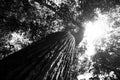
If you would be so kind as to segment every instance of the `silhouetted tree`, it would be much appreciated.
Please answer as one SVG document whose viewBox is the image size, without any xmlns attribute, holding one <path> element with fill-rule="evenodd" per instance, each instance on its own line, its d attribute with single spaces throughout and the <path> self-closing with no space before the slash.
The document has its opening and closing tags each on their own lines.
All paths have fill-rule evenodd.
<svg viewBox="0 0 120 80">
<path fill-rule="evenodd" d="M 74 54 L 75 42 L 74 37 L 68 32 L 57 32 L 59 33 L 52 34 L 33 44 L 32 45 L 25 48 L 4 59 L 0 62 L 0 67 L 1 79 L 4 80 L 70 80 L 72 79 L 71 75 L 70 68 L 72 64 Z"/>
<path fill-rule="evenodd" d="M 42 28 L 43 27 L 47 27 L 50 26 L 49 21 L 47 24 L 43 24 L 35 23 L 34 22 L 37 18 L 36 14 L 35 16 L 32 16 L 32 11 L 34 12 L 35 11 L 34 8 L 36 9 L 37 5 L 42 5 L 55 12 L 55 13 L 59 18 L 59 19 L 63 20 L 63 24 L 65 25 L 65 29 L 63 31 L 50 34 L 46 36 L 45 36 L 40 40 L 17 52 L 7 57 L 0 61 L 0 70 L 1 80 L 73 80 L 71 72 L 71 66 L 72 64 L 75 51 L 75 45 L 79 45 L 78 44 L 82 39 L 83 29 L 84 28 L 80 27 L 81 28 L 78 32 L 78 34 L 76 38 L 76 42 L 74 37 L 71 33 L 73 29 L 74 30 L 73 24 L 81 26 L 78 22 L 74 20 L 72 14 L 70 14 L 69 7 L 68 5 L 64 4 L 63 3 L 61 8 L 60 8 L 56 5 L 56 8 L 53 7 L 55 4 L 52 2 L 48 0 L 48 2 L 44 1 L 44 0 L 37 3 L 37 2 L 29 0 L 21 1 L 15 1 L 15 0 L 8 2 L 4 0 L 2 0 L 2 4 L 5 4 L 8 8 L 9 7 L 12 7 L 11 10 L 7 9 L 7 11 L 5 9 L 4 13 L 8 11 L 7 16 L 9 20 L 5 20 L 8 22 L 4 22 L 3 26 L 7 25 L 6 29 L 8 30 L 9 27 L 12 31 L 16 30 L 18 27 L 15 26 L 22 26 L 26 28 L 29 27 L 32 29 L 32 33 L 33 35 L 36 34 L 35 32 L 41 25 L 41 32 L 47 34 L 43 31 L 48 31 L 44 29 L 46 28 Z M 19 16 L 20 15 L 23 13 L 19 14 L 16 11 L 19 11 L 15 8 L 19 7 L 18 8 L 20 7 L 16 5 L 16 3 L 20 3 L 21 2 L 20 6 L 24 5 L 23 6 L 23 11 L 27 12 L 28 16 L 27 14 L 28 17 L 25 17 L 25 21 L 20 22 L 21 20 Z M 2 18 L 2 20 L 6 18 L 6 16 L 1 15 L 5 18 Z M 33 9 L 30 13 L 29 9 Z M 48 3 L 49 1 L 52 5 L 50 5 Z M 46 19 L 46 23 L 48 18 L 48 16 Z M 52 19 L 52 17 L 48 19 Z M 6 5 L 6 4 L 10 4 L 8 5 Z M 31 16 L 28 15 L 31 14 Z M 71 23 L 73 23 L 72 24 L 68 24 Z M 13 28 L 10 27 L 14 26 L 13 27 Z M 10 13 L 11 11 L 11 15 Z"/>
<path fill-rule="evenodd" d="M 1 0 L 0 3 L 0 26 L 2 31 L 3 29 L 3 33 L 6 33 L 10 31 L 13 31 L 21 29 L 25 30 L 30 29 L 32 35 L 32 39 L 34 39 L 34 37 L 42 36 L 41 40 L 38 40 L 32 44 L 13 54 L 7 57 L 0 61 L 0 79 L 3 80 L 73 80 L 73 76 L 71 70 L 71 65 L 72 65 L 75 53 L 75 47 L 79 44 L 82 39 L 84 30 L 81 26 L 82 21 L 89 19 L 93 16 L 93 12 L 95 8 L 100 7 L 107 7 L 104 10 L 109 8 L 109 6 L 114 5 L 107 0 L 96 1 L 92 0 L 79 0 L 76 2 L 77 0 L 65 0 L 68 2 L 62 3 L 59 5 L 55 4 L 54 1 L 50 0 L 9 0 L 11 1 L 5 0 Z M 59 25 L 56 29 L 55 21 L 57 21 L 58 19 L 58 25 Z M 74 32 L 75 29 L 79 30 L 77 31 L 79 32 Z M 62 30 L 60 28 L 64 27 Z M 115 2 L 119 2 L 119 0 L 118 1 Z"/>
</svg>

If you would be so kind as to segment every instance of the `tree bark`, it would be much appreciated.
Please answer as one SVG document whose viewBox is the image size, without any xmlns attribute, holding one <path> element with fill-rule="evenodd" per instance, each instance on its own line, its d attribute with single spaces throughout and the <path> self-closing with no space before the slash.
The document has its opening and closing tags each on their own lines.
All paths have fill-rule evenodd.
<svg viewBox="0 0 120 80">
<path fill-rule="evenodd" d="M 56 32 L 58 33 L 51 34 L 45 38 L 17 52 L 11 55 L 0 61 L 0 74 L 1 78 L 0 80 L 69 80 L 73 79 L 70 77 L 72 76 L 71 73 L 70 69 L 73 59 L 74 55 L 75 41 L 74 37 L 72 36 L 70 32 Z"/>
</svg>

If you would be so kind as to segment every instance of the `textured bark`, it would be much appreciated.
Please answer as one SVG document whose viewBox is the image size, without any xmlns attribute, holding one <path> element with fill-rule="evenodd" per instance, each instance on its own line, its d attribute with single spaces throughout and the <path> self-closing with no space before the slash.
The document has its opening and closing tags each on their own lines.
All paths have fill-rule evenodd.
<svg viewBox="0 0 120 80">
<path fill-rule="evenodd" d="M 70 68 L 73 60 L 75 44 L 75 40 L 73 36 L 72 36 L 70 32 L 58 32 L 53 34 L 52 34 L 43 39 L 42 40 L 35 43 L 30 46 L 27 47 L 15 53 L 14 54 L 9 56 L 1 61 L 0 62 L 0 74 L 1 78 L 0 80 L 70 80 L 72 79 L 71 76 Z"/>
</svg>

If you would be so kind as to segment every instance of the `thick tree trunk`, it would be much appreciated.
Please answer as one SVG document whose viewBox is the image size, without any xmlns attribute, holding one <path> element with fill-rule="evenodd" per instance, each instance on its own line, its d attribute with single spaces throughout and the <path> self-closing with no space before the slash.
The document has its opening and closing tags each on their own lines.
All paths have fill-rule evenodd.
<svg viewBox="0 0 120 80">
<path fill-rule="evenodd" d="M 70 32 L 59 32 L 52 34 L 43 39 L 42 40 L 35 43 L 30 46 L 23 49 L 15 53 L 0 61 L 0 80 L 70 80 L 72 79 L 71 76 L 70 68 L 73 60 L 75 44 L 75 40 L 73 36 L 72 36 Z"/>
</svg>

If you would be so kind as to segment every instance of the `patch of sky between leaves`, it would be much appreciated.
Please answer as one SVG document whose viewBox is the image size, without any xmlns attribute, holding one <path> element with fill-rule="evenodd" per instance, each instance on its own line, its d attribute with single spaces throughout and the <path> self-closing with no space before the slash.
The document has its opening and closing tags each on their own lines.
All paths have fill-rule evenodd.
<svg viewBox="0 0 120 80">
<path fill-rule="evenodd" d="M 96 14 L 93 18 L 93 19 L 85 21 L 84 23 L 83 21 L 83 27 L 85 27 L 84 37 L 82 41 L 79 45 L 79 49 L 80 48 L 84 49 L 82 51 L 84 52 L 80 52 L 80 56 L 79 58 L 80 62 L 79 62 L 80 64 L 82 60 L 84 61 L 86 57 L 90 61 L 87 61 L 92 63 L 92 55 L 93 57 L 96 53 L 97 55 L 97 50 L 102 50 L 103 52 L 108 49 L 114 44 L 117 47 L 115 48 L 120 48 L 119 43 L 120 45 L 120 40 L 119 36 L 120 38 L 119 32 L 120 34 L 120 25 L 116 23 L 119 23 L 120 19 L 120 6 L 116 5 L 116 8 L 112 8 L 108 11 L 101 12 L 101 9 L 100 8 L 96 8 L 94 13 Z M 90 68 L 89 69 L 83 74 L 79 74 L 77 78 L 79 79 L 77 80 L 89 80 L 92 76 L 93 78 L 93 74 L 89 72 Z M 100 74 L 98 77 L 102 80 L 107 76 L 111 76 L 115 78 L 116 78 L 115 73 L 114 75 L 114 71 L 112 71 L 108 74 L 107 73 L 103 74 Z M 113 53 L 111 54 L 111 51 L 110 54 L 110 55 L 115 54 Z M 90 67 L 93 65 L 91 63 L 91 66 Z M 87 67 L 89 66 L 84 66 Z M 117 37 L 119 38 L 116 38 Z M 84 55 L 81 55 L 82 54 Z"/>
</svg>

